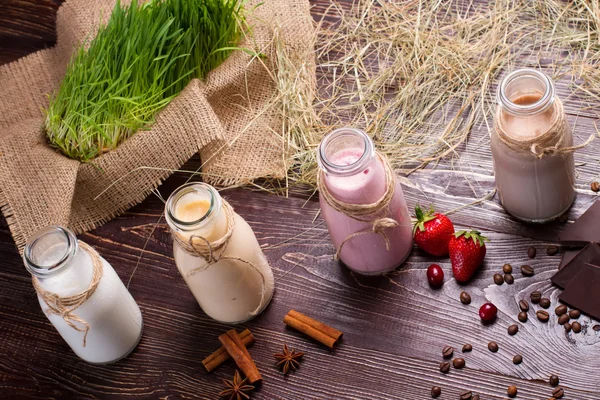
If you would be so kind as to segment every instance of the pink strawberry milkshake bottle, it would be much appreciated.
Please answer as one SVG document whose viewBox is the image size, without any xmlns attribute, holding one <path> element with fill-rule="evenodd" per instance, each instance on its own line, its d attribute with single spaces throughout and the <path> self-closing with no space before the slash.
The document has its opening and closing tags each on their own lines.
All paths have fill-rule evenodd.
<svg viewBox="0 0 600 400">
<path fill-rule="evenodd" d="M 332 240 L 342 262 L 350 269 L 360 274 L 369 275 L 383 274 L 400 266 L 410 254 L 413 242 L 410 216 L 402 189 L 387 161 L 375 151 L 373 142 L 365 132 L 352 128 L 340 128 L 327 135 L 320 144 L 318 150 L 318 159 L 321 189 L 320 206 Z M 388 194 L 389 204 L 371 215 L 362 215 L 358 218 L 354 215 L 334 209 L 325 198 L 322 191 L 326 188 L 331 198 L 349 205 L 371 205 L 378 202 Z M 386 221 L 387 227 L 377 226 L 379 221 Z"/>
</svg>

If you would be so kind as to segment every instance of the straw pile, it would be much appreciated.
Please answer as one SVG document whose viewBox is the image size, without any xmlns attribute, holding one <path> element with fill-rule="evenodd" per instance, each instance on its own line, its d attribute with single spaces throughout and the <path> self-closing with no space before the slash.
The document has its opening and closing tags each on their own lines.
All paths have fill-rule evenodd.
<svg viewBox="0 0 600 400">
<path fill-rule="evenodd" d="M 325 11 L 315 38 L 318 78 L 316 99 L 311 98 L 311 82 L 307 78 L 305 56 L 296 54 L 282 43 L 277 46 L 279 72 L 275 78 L 279 89 L 278 101 L 286 122 L 282 128 L 282 139 L 285 144 L 283 156 L 290 167 L 286 183 L 266 181 L 260 185 L 269 190 L 281 190 L 300 184 L 314 185 L 316 168 L 315 149 L 323 135 L 338 127 L 351 125 L 363 129 L 373 137 L 378 148 L 388 156 L 395 167 L 407 174 L 447 157 L 453 157 L 468 138 L 473 126 L 490 126 L 495 105 L 495 88 L 503 72 L 519 67 L 541 67 L 556 79 L 571 79 L 572 96 L 582 102 L 600 104 L 600 7 L 597 2 L 550 0 L 535 1 L 497 0 L 486 3 L 444 0 L 436 1 L 421 0 L 399 1 L 357 0 L 350 10 L 334 4 Z M 598 116 L 600 107 L 590 107 L 590 112 Z"/>
</svg>

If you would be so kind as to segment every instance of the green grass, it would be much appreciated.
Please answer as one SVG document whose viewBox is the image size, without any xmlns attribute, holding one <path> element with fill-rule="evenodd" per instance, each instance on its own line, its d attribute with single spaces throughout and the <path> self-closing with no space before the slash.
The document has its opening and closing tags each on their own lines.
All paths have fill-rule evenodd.
<svg viewBox="0 0 600 400">
<path fill-rule="evenodd" d="M 242 4 L 236 0 L 157 0 L 141 5 L 133 0 L 130 6 L 122 6 L 118 1 L 106 26 L 100 28 L 96 37 L 90 42 L 87 51 L 82 45 L 74 54 L 58 92 L 51 94 L 45 124 L 46 133 L 50 143 L 68 157 L 85 162 L 115 148 L 139 129 L 148 128 L 154 121 L 155 115 L 180 93 L 192 78 L 203 78 L 213 69 L 223 62 L 237 46 L 245 26 Z"/>
</svg>

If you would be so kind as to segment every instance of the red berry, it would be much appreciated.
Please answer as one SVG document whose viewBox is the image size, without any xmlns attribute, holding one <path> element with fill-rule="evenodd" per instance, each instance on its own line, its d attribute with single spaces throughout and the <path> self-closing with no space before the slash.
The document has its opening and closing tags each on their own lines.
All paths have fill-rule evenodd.
<svg viewBox="0 0 600 400">
<path fill-rule="evenodd" d="M 454 227 L 451 221 L 444 215 L 439 213 L 435 213 L 433 207 L 425 213 L 417 204 L 415 211 L 417 221 L 414 226 L 413 230 L 415 243 L 424 251 L 435 256 L 444 256 L 448 255 L 448 244 L 454 232 Z"/>
<path fill-rule="evenodd" d="M 452 265 L 452 269 L 455 279 L 459 282 L 466 282 L 471 278 L 483 262 L 486 252 L 485 241 L 488 240 L 477 231 L 458 231 L 452 237 L 449 243 L 449 254 Z"/>
<path fill-rule="evenodd" d="M 497 313 L 497 307 L 491 303 L 486 303 L 481 306 L 479 311 L 479 315 L 482 321 L 487 322 L 491 322 L 496 319 Z"/>
<path fill-rule="evenodd" d="M 433 264 L 428 267 L 427 272 L 427 278 L 429 283 L 432 287 L 437 288 L 442 286 L 444 281 L 444 273 L 441 267 L 437 264 Z"/>
</svg>

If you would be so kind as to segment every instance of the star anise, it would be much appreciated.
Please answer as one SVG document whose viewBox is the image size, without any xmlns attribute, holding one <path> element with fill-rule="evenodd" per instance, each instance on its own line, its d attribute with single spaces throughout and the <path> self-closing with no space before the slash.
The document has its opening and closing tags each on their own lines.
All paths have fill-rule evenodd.
<svg viewBox="0 0 600 400">
<path fill-rule="evenodd" d="M 247 378 L 242 379 L 238 371 L 236 370 L 233 380 L 228 380 L 222 379 L 224 384 L 227 388 L 219 393 L 219 396 L 223 397 L 226 396 L 230 396 L 228 400 L 235 400 L 250 399 L 250 396 L 245 392 L 249 392 L 255 389 L 255 387 L 251 385 L 245 385 Z"/>
<path fill-rule="evenodd" d="M 274 354 L 274 356 L 278 361 L 277 366 L 283 366 L 283 374 L 287 374 L 291 370 L 296 370 L 300 365 L 298 360 L 305 354 L 301 352 L 297 352 L 294 350 L 289 350 L 287 345 L 283 345 L 283 353 Z"/>
</svg>

